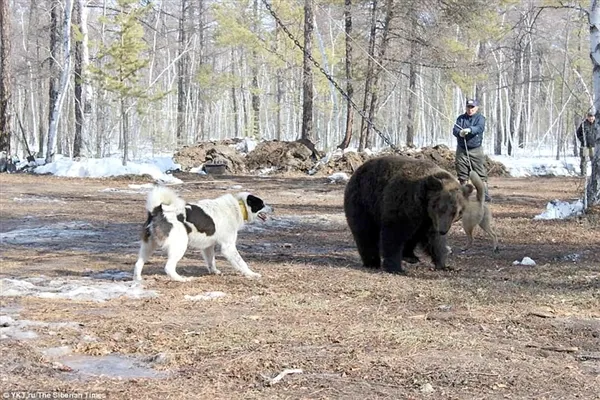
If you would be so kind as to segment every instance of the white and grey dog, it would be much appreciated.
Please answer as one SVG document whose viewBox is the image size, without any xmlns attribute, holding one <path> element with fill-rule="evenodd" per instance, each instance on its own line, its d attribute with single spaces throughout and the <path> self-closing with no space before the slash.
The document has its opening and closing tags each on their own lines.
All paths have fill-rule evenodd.
<svg viewBox="0 0 600 400">
<path fill-rule="evenodd" d="M 272 208 L 264 203 L 262 199 L 249 193 L 226 194 L 215 199 L 207 199 L 192 203 L 188 203 L 169 188 L 156 186 L 148 196 L 146 206 L 148 217 L 144 225 L 139 256 L 134 269 L 134 280 L 140 281 L 143 267 L 155 249 L 160 247 L 167 252 L 168 258 L 164 271 L 174 281 L 189 281 L 176 272 L 176 265 L 190 246 L 201 250 L 209 272 L 216 275 L 222 273 L 215 267 L 215 246 L 219 245 L 223 255 L 233 267 L 247 277 L 258 278 L 260 274 L 253 272 L 240 255 L 236 246 L 238 231 L 247 223 L 252 223 L 258 219 L 265 221 L 268 213 L 272 212 Z"/>
</svg>

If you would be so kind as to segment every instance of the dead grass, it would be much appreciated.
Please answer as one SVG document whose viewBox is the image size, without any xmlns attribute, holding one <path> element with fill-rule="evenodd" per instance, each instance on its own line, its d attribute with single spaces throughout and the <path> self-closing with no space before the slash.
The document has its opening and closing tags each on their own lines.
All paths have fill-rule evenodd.
<svg viewBox="0 0 600 400">
<path fill-rule="evenodd" d="M 263 274 L 262 281 L 248 280 L 232 272 L 222 259 L 217 259 L 225 276 L 208 276 L 197 252 L 190 252 L 180 264 L 180 274 L 198 278 L 185 284 L 170 282 L 163 273 L 164 256 L 157 255 L 144 271 L 146 287 L 159 292 L 160 297 L 140 300 L 119 299 L 101 303 L 30 298 L 0 298 L 3 306 L 19 306 L 21 319 L 51 322 L 76 321 L 81 328 L 55 332 L 37 326 L 38 339 L 24 341 L 0 340 L 2 390 L 48 390 L 108 393 L 108 398 L 162 399 L 171 398 L 258 399 L 409 399 L 600 398 L 600 361 L 580 356 L 600 353 L 600 235 L 597 227 L 581 219 L 562 221 L 534 221 L 531 217 L 542 212 L 548 200 L 577 198 L 580 180 L 569 178 L 492 179 L 493 211 L 501 248 L 498 254 L 491 253 L 491 241 L 480 231 L 476 231 L 474 247 L 467 253 L 454 253 L 449 261 L 457 272 L 432 271 L 428 262 L 409 267 L 409 277 L 397 277 L 360 268 L 358 256 L 341 216 L 343 185 L 327 184 L 323 178 L 226 176 L 205 180 L 180 174 L 189 183 L 178 189 L 188 199 L 217 196 L 237 184 L 258 194 L 274 206 L 278 219 L 302 214 L 305 222 L 273 231 L 247 231 L 240 233 L 240 250 L 253 269 Z M 1 252 L 2 277 L 58 276 L 79 278 L 85 269 L 131 271 L 136 257 L 139 226 L 144 221 L 144 198 L 142 194 L 100 191 L 108 187 L 128 189 L 129 179 L 79 179 L 1 174 L 1 232 L 68 221 L 86 222 L 99 236 L 78 242 L 52 240 L 28 245 L 4 245 Z M 43 348 L 68 345 L 81 354 L 96 355 L 116 353 L 144 357 L 163 353 L 167 358 L 154 368 L 171 373 L 167 379 L 74 379 L 72 373 L 61 371 L 39 354 Z M 183 297 L 209 291 L 224 291 L 228 296 L 212 301 L 190 302 Z M 451 230 L 449 243 L 457 251 L 467 240 L 458 224 Z M 287 368 L 302 368 L 303 374 L 288 375 L 272 387 L 265 382 Z M 529 256 L 538 263 L 535 267 L 512 266 L 513 261 Z M 13 200 L 32 197 L 57 199 L 62 202 Z M 428 383 L 435 392 L 423 392 Z M 97 340 L 82 341 L 86 335 Z M 565 353 L 561 348 L 577 348 Z"/>
</svg>

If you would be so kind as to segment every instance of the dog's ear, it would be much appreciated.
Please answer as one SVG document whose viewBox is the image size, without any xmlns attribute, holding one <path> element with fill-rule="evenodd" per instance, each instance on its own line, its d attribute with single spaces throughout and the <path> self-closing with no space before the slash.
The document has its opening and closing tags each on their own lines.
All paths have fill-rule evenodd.
<svg viewBox="0 0 600 400">
<path fill-rule="evenodd" d="M 263 209 L 265 206 L 263 200 L 258 197 L 251 194 L 249 194 L 246 198 L 246 202 L 252 213 L 256 213 Z"/>
<path fill-rule="evenodd" d="M 469 183 L 462 186 L 461 188 L 463 196 L 467 199 L 469 199 L 470 195 L 474 192 L 475 188 L 473 185 Z"/>
</svg>

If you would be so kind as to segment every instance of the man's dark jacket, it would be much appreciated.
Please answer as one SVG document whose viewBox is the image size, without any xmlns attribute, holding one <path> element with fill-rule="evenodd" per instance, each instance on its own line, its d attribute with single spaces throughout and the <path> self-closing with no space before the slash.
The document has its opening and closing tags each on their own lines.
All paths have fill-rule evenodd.
<svg viewBox="0 0 600 400">
<path fill-rule="evenodd" d="M 582 147 L 594 147 L 596 138 L 599 134 L 599 130 L 600 128 L 597 122 L 591 123 L 586 119 L 578 128 L 576 132 L 577 137 Z"/>
<path fill-rule="evenodd" d="M 467 149 L 472 149 L 480 147 L 482 145 L 483 135 L 485 128 L 485 117 L 478 112 L 471 116 L 465 113 L 459 116 L 457 119 L 453 129 L 453 135 L 457 138 L 458 142 L 457 141 L 458 146 L 464 149 L 465 147 L 465 141 L 459 134 L 460 130 L 466 128 L 471 128 L 471 132 L 465 136 Z"/>
</svg>

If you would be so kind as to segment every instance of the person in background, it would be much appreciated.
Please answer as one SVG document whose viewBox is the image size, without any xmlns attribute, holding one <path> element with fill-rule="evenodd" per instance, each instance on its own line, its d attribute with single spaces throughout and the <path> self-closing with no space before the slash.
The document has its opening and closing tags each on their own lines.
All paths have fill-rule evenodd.
<svg viewBox="0 0 600 400">
<path fill-rule="evenodd" d="M 461 184 L 465 184 L 468 180 L 469 173 L 472 168 L 480 177 L 484 183 L 485 187 L 485 201 L 490 202 L 491 198 L 489 195 L 487 170 L 485 166 L 485 155 L 482 146 L 483 136 L 485 129 L 485 117 L 478 112 L 479 102 L 475 99 L 467 99 L 465 113 L 460 115 L 457 119 L 453 129 L 453 134 L 457 139 L 457 145 L 455 157 L 455 166 L 458 177 Z"/>
<path fill-rule="evenodd" d="M 586 115 L 585 120 L 581 123 L 576 132 L 576 135 L 580 143 L 580 176 L 587 176 L 587 162 L 592 159 L 594 155 L 594 145 L 597 137 L 600 133 L 599 127 L 593 110 L 590 110 Z"/>
</svg>

